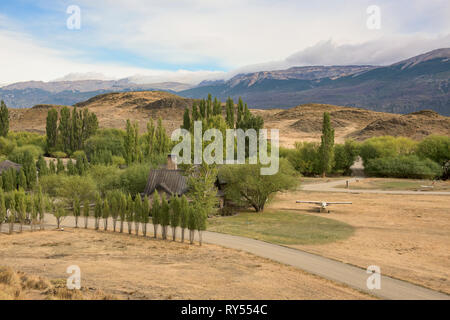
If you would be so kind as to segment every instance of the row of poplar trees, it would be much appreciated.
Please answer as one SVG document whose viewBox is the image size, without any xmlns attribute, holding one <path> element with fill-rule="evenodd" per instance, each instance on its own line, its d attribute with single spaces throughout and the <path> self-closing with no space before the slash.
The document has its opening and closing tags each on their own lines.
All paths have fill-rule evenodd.
<svg viewBox="0 0 450 320">
<path fill-rule="evenodd" d="M 103 222 L 103 230 L 108 230 L 108 223 L 112 218 L 112 231 L 123 233 L 126 225 L 127 233 L 132 234 L 134 225 L 134 232 L 137 236 L 141 230 L 144 237 L 147 236 L 147 225 L 152 217 L 153 231 L 153 237 L 157 238 L 160 227 L 163 240 L 170 238 L 168 230 L 170 225 L 172 233 L 171 237 L 174 242 L 176 240 L 177 228 L 181 228 L 181 242 L 185 241 L 185 231 L 189 229 L 189 240 L 192 245 L 194 242 L 195 230 L 199 231 L 199 241 L 201 246 L 202 241 L 201 232 L 206 229 L 206 216 L 197 214 L 192 205 L 190 205 L 186 197 L 172 196 L 167 200 L 164 192 L 161 197 L 156 190 L 153 195 L 151 203 L 147 197 L 142 198 L 139 194 L 135 196 L 134 201 L 130 194 L 127 195 L 119 190 L 110 191 L 103 200 L 98 193 L 93 209 L 87 200 L 82 205 L 78 199 L 74 200 L 72 209 L 76 227 L 79 226 L 79 217 L 84 216 L 84 228 L 88 228 L 88 223 L 89 217 L 93 215 L 94 219 L 94 226 L 95 230 L 101 230 L 101 222 Z M 55 216 L 58 220 L 59 213 L 54 211 Z"/>
<path fill-rule="evenodd" d="M 44 228 L 43 222 L 46 203 L 45 198 L 40 189 L 35 194 L 26 194 L 23 189 L 13 191 L 6 193 L 0 188 L 0 233 L 2 230 L 2 225 L 6 223 L 9 225 L 9 233 L 13 233 L 14 224 L 18 222 L 19 224 L 19 232 L 22 232 L 24 223 L 28 220 L 30 221 L 32 231 L 36 230 L 36 226 L 39 224 L 42 231 Z"/>
</svg>

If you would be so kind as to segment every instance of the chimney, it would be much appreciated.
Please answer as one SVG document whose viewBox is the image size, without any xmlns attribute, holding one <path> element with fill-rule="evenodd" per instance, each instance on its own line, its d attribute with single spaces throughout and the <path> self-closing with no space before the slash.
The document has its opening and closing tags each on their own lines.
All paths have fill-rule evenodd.
<svg viewBox="0 0 450 320">
<path fill-rule="evenodd" d="M 176 155 L 172 154 L 168 154 L 167 158 L 167 162 L 166 169 L 171 170 L 177 170 L 177 159 Z"/>
</svg>

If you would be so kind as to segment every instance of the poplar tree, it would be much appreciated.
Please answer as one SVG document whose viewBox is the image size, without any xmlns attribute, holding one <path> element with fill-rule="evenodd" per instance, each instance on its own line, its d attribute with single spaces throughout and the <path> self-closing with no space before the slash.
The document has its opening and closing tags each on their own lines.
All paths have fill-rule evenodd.
<svg viewBox="0 0 450 320">
<path fill-rule="evenodd" d="M 197 102 L 195 102 L 193 103 L 192 112 L 192 121 L 196 121 L 199 120 L 199 115 L 198 111 Z"/>
<path fill-rule="evenodd" d="M 151 156 L 155 154 L 156 147 L 157 143 L 156 138 L 156 129 L 152 118 L 151 117 L 147 123 L 147 143 L 148 147 L 147 152 L 147 156 Z"/>
<path fill-rule="evenodd" d="M 31 231 L 35 231 L 36 222 L 37 218 L 37 213 L 36 208 L 34 204 L 34 200 L 35 196 L 27 196 L 26 199 L 26 204 L 27 208 L 26 211 L 29 215 L 31 222 Z"/>
<path fill-rule="evenodd" d="M 170 223 L 170 214 L 169 212 L 170 208 L 168 203 L 166 199 L 165 193 L 163 193 L 161 199 L 161 210 L 160 208 L 161 214 L 162 238 L 165 240 L 167 239 L 167 233 L 168 227 Z"/>
<path fill-rule="evenodd" d="M 187 219 L 188 224 L 189 234 L 190 244 L 193 244 L 194 242 L 195 231 L 197 227 L 196 222 L 195 212 L 193 207 L 189 205 L 188 210 L 188 217 L 187 215 L 188 221 Z"/>
<path fill-rule="evenodd" d="M 21 167 L 18 174 L 18 187 L 24 189 L 24 190 L 27 189 L 27 182 L 26 177 L 24 172 L 23 167 Z"/>
<path fill-rule="evenodd" d="M 57 229 L 60 229 L 61 223 L 65 216 L 66 216 L 66 212 L 64 208 L 59 204 L 58 205 L 54 204 L 53 205 L 53 213 L 57 221 Z"/>
<path fill-rule="evenodd" d="M 177 196 L 173 195 L 171 198 L 170 203 L 170 224 L 172 231 L 172 237 L 174 242 L 176 238 L 176 229 L 180 224 L 180 214 L 181 216 L 180 209 L 180 204 L 181 206 L 180 200 Z"/>
<path fill-rule="evenodd" d="M 142 203 L 141 198 L 139 194 L 138 193 L 135 197 L 134 206 L 134 217 L 135 227 L 135 231 L 136 237 L 139 233 L 139 226 L 142 221 Z"/>
<path fill-rule="evenodd" d="M 70 153 L 71 149 L 72 125 L 71 120 L 71 116 L 70 111 L 68 107 L 63 107 L 60 112 L 60 117 L 58 129 L 58 132 L 60 140 L 59 142 L 61 145 L 62 150 L 67 153 Z"/>
<path fill-rule="evenodd" d="M 233 129 L 235 127 L 235 123 L 234 116 L 235 110 L 233 99 L 230 97 L 229 97 L 226 102 L 227 115 L 226 119 L 227 125 L 228 123 L 229 128 Z"/>
<path fill-rule="evenodd" d="M 75 218 L 75 228 L 78 228 L 78 219 L 81 214 L 81 212 L 80 201 L 78 197 L 74 197 L 76 198 L 73 201 L 73 214 Z"/>
<path fill-rule="evenodd" d="M 120 199 L 119 206 L 120 226 L 120 233 L 123 233 L 123 229 L 124 223 L 126 219 L 127 205 L 127 199 L 124 193 L 120 192 Z"/>
<path fill-rule="evenodd" d="M 49 172 L 49 170 L 46 162 L 43 156 L 41 154 L 38 158 L 36 165 L 36 167 L 39 172 L 39 176 L 44 176 L 48 174 Z"/>
<path fill-rule="evenodd" d="M 216 115 L 221 115 L 222 110 L 221 109 L 221 103 L 215 96 L 213 104 L 213 114 Z"/>
<path fill-rule="evenodd" d="M 35 198 L 35 203 L 36 211 L 38 215 L 39 218 L 40 230 L 44 230 L 44 222 L 45 208 L 44 210 L 45 200 L 42 191 L 41 187 L 39 185 L 38 188 L 37 194 Z"/>
<path fill-rule="evenodd" d="M 55 149 L 57 145 L 58 131 L 57 129 L 58 125 L 58 112 L 55 108 L 51 108 L 48 112 L 46 120 L 46 134 L 47 146 L 47 150 L 50 151 Z"/>
<path fill-rule="evenodd" d="M 108 221 L 110 214 L 110 207 L 107 197 L 105 200 L 104 198 L 103 205 L 102 214 L 104 226 L 104 231 L 107 231 L 108 227 Z"/>
<path fill-rule="evenodd" d="M 57 174 L 60 174 L 65 173 L 65 167 L 63 161 L 59 158 L 57 158 L 57 164 L 56 168 Z"/>
<path fill-rule="evenodd" d="M 102 216 L 102 214 L 103 204 L 100 196 L 97 192 L 95 206 L 94 210 L 95 226 L 95 230 L 98 230 L 99 228 L 99 221 Z"/>
<path fill-rule="evenodd" d="M 142 221 L 142 226 L 143 236 L 146 237 L 147 233 L 147 225 L 149 222 L 149 218 L 150 210 L 149 201 L 147 197 L 148 196 L 145 196 L 142 202 L 142 218 L 141 223 Z"/>
<path fill-rule="evenodd" d="M 0 136 L 6 137 L 8 135 L 9 127 L 9 112 L 7 107 L 3 100 L 0 103 Z"/>
<path fill-rule="evenodd" d="M 180 217 L 181 237 L 181 242 L 184 242 L 185 234 L 185 230 L 188 226 L 188 222 L 189 206 L 188 201 L 185 195 L 184 194 L 181 198 L 180 205 Z"/>
<path fill-rule="evenodd" d="M 49 165 L 49 174 L 55 174 L 56 172 L 56 168 L 54 160 L 50 160 Z"/>
<path fill-rule="evenodd" d="M 76 170 L 73 162 L 72 159 L 69 159 L 68 163 L 67 161 L 67 171 L 69 175 L 76 175 Z"/>
<path fill-rule="evenodd" d="M 7 206 L 7 207 L 9 210 L 9 215 L 8 219 L 9 223 L 9 234 L 12 234 L 16 217 L 16 206 L 15 197 L 13 196 L 12 195 Z"/>
<path fill-rule="evenodd" d="M 183 119 L 183 123 L 182 128 L 186 130 L 190 131 L 191 126 L 191 122 L 190 117 L 189 108 L 186 107 L 184 112 Z"/>
<path fill-rule="evenodd" d="M 324 112 L 323 117 L 323 123 L 321 141 L 320 149 L 319 150 L 321 157 L 320 163 L 323 177 L 325 177 L 327 173 L 331 171 L 333 165 L 334 159 L 334 130 L 331 125 L 330 115 L 328 112 Z"/>
<path fill-rule="evenodd" d="M 117 221 L 119 214 L 119 209 L 120 195 L 118 191 L 114 191 L 109 194 L 109 196 L 110 214 L 112 218 L 113 222 L 113 232 L 116 232 L 116 227 Z"/>
<path fill-rule="evenodd" d="M 132 223 L 134 219 L 134 203 L 132 199 L 131 194 L 129 194 L 127 200 L 126 216 L 126 220 L 128 224 L 128 233 L 131 234 L 132 230 Z"/>
<path fill-rule="evenodd" d="M 160 198 L 158 193 L 157 190 L 155 190 L 153 195 L 152 210 L 151 209 L 152 215 L 152 222 L 154 229 L 154 238 L 157 238 L 158 225 L 160 224 L 160 216 L 161 218 L 160 209 Z"/>
<path fill-rule="evenodd" d="M 88 200 L 85 200 L 83 204 L 83 213 L 84 219 L 85 225 L 84 223 L 84 228 L 87 229 L 88 225 L 88 221 L 90 214 L 90 205 Z"/>
<path fill-rule="evenodd" d="M 2 230 L 2 225 L 5 221 L 7 217 L 7 213 L 6 209 L 4 193 L 2 189 L 0 187 L 0 234 Z"/>
</svg>

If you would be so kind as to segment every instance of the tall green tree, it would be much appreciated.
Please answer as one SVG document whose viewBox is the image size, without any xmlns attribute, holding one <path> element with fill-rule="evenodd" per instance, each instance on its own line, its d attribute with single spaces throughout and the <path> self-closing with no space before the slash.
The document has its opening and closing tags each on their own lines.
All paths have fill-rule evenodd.
<svg viewBox="0 0 450 320">
<path fill-rule="evenodd" d="M 180 218 L 181 238 L 181 242 L 184 242 L 185 236 L 185 230 L 188 226 L 188 222 L 189 206 L 188 201 L 185 195 L 184 194 L 181 198 L 180 203 Z"/>
<path fill-rule="evenodd" d="M 59 139 L 60 146 L 63 151 L 67 153 L 71 153 L 71 148 L 72 128 L 71 115 L 70 111 L 68 107 L 63 107 L 60 112 L 60 117 L 58 129 Z"/>
<path fill-rule="evenodd" d="M 334 130 L 331 124 L 330 115 L 328 112 L 324 112 L 323 117 L 323 121 L 321 141 L 320 149 L 321 161 L 321 169 L 323 177 L 330 172 L 333 166 L 334 160 Z"/>
<path fill-rule="evenodd" d="M 229 97 L 226 102 L 226 121 L 230 129 L 231 128 L 235 128 L 235 119 L 234 121 L 235 108 L 233 100 L 231 97 Z"/>
<path fill-rule="evenodd" d="M 142 202 L 141 198 L 139 194 L 138 193 L 135 197 L 134 206 L 134 217 L 135 227 L 135 231 L 136 237 L 139 233 L 139 225 L 141 224 L 142 220 Z"/>
<path fill-rule="evenodd" d="M 9 112 L 7 107 L 3 100 L 0 103 L 0 136 L 5 137 L 7 136 L 9 129 Z"/>
<path fill-rule="evenodd" d="M 156 189 L 153 195 L 152 210 L 151 208 L 152 216 L 152 222 L 154 229 L 154 238 L 157 238 L 158 226 L 160 224 L 161 216 L 161 209 L 160 198 L 158 193 Z"/>
<path fill-rule="evenodd" d="M 83 204 L 83 213 L 84 219 L 85 225 L 84 223 L 84 227 L 86 230 L 88 226 L 88 222 L 90 214 L 90 204 L 88 200 L 86 199 Z"/>
<path fill-rule="evenodd" d="M 49 172 L 49 170 L 46 162 L 43 156 L 41 154 L 37 160 L 36 167 L 39 173 L 39 176 L 44 176 L 48 174 Z"/>
<path fill-rule="evenodd" d="M 149 222 L 150 212 L 149 199 L 145 196 L 142 202 L 142 218 L 141 218 L 143 235 L 145 238 L 147 234 L 147 225 Z"/>
<path fill-rule="evenodd" d="M 2 225 L 5 221 L 7 216 L 4 193 L 2 189 L 0 187 L 0 234 L 2 230 Z"/>
<path fill-rule="evenodd" d="M 51 108 L 48 112 L 46 120 L 46 129 L 47 147 L 47 151 L 51 151 L 55 149 L 57 147 L 58 133 L 58 112 L 55 108 Z"/>
<path fill-rule="evenodd" d="M 170 224 L 172 231 L 172 237 L 174 242 L 176 238 L 176 230 L 179 225 L 180 227 L 180 221 L 181 211 L 180 213 L 181 205 L 180 200 L 177 196 L 173 195 L 171 198 L 170 203 Z"/>
<path fill-rule="evenodd" d="M 120 209 L 119 213 L 120 219 L 120 233 L 123 233 L 123 228 L 125 220 L 126 222 L 127 212 L 127 199 L 125 194 L 121 192 L 120 193 Z"/>
<path fill-rule="evenodd" d="M 131 194 L 129 194 L 127 200 L 126 219 L 126 220 L 128 224 L 128 233 L 131 234 L 132 230 L 132 224 L 134 220 L 134 203 L 132 199 Z"/>
<path fill-rule="evenodd" d="M 110 205 L 107 198 L 105 198 L 103 202 L 103 210 L 102 215 L 104 226 L 104 231 L 107 231 L 108 229 L 108 222 L 110 215 Z"/>
<path fill-rule="evenodd" d="M 162 236 L 163 240 L 167 240 L 167 233 L 168 227 L 170 223 L 170 208 L 168 202 L 166 198 L 165 193 L 163 193 L 161 199 L 161 206 L 160 210 L 161 214 L 161 223 L 160 223 L 162 227 Z"/>
<path fill-rule="evenodd" d="M 186 107 L 184 112 L 183 119 L 183 123 L 182 128 L 186 130 L 190 131 L 191 125 L 191 121 L 190 117 L 189 108 Z"/>
<path fill-rule="evenodd" d="M 73 201 L 73 214 L 75 218 L 75 228 L 78 228 L 78 219 L 81 214 L 81 210 L 80 201 L 78 197 L 74 197 L 76 198 Z"/>
<path fill-rule="evenodd" d="M 98 230 L 99 228 L 99 223 L 101 216 L 102 218 L 103 210 L 103 203 L 99 193 L 97 193 L 96 198 L 94 210 L 95 226 L 95 230 Z"/>
</svg>

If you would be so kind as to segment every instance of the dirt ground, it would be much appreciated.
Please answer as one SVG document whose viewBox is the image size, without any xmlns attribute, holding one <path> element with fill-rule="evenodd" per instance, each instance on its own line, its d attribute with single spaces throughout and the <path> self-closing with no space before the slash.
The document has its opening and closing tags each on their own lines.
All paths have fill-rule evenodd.
<svg viewBox="0 0 450 320">
<path fill-rule="evenodd" d="M 304 214 L 318 215 L 315 205 L 303 204 L 296 204 L 295 200 L 318 201 L 352 201 L 354 205 L 330 206 L 331 214 L 319 214 L 329 218 L 345 222 L 355 227 L 355 232 L 350 238 L 332 243 L 319 245 L 297 245 L 293 247 L 365 268 L 371 265 L 379 265 L 383 274 L 405 280 L 450 294 L 450 196 L 421 195 L 350 194 L 311 192 L 298 190 L 293 192 L 279 194 L 268 209 L 294 210 Z"/>
<path fill-rule="evenodd" d="M 303 272 L 299 270 L 242 252 L 213 245 L 198 246 L 114 233 L 107 233 L 81 229 L 67 229 L 63 231 L 26 232 L 12 235 L 0 234 L 0 265 L 12 268 L 38 277 L 45 277 L 51 281 L 67 279 L 66 268 L 71 265 L 78 265 L 81 270 L 81 284 L 84 290 L 101 290 L 105 295 L 122 299 L 370 299 L 371 297 L 355 290 Z"/>
</svg>

